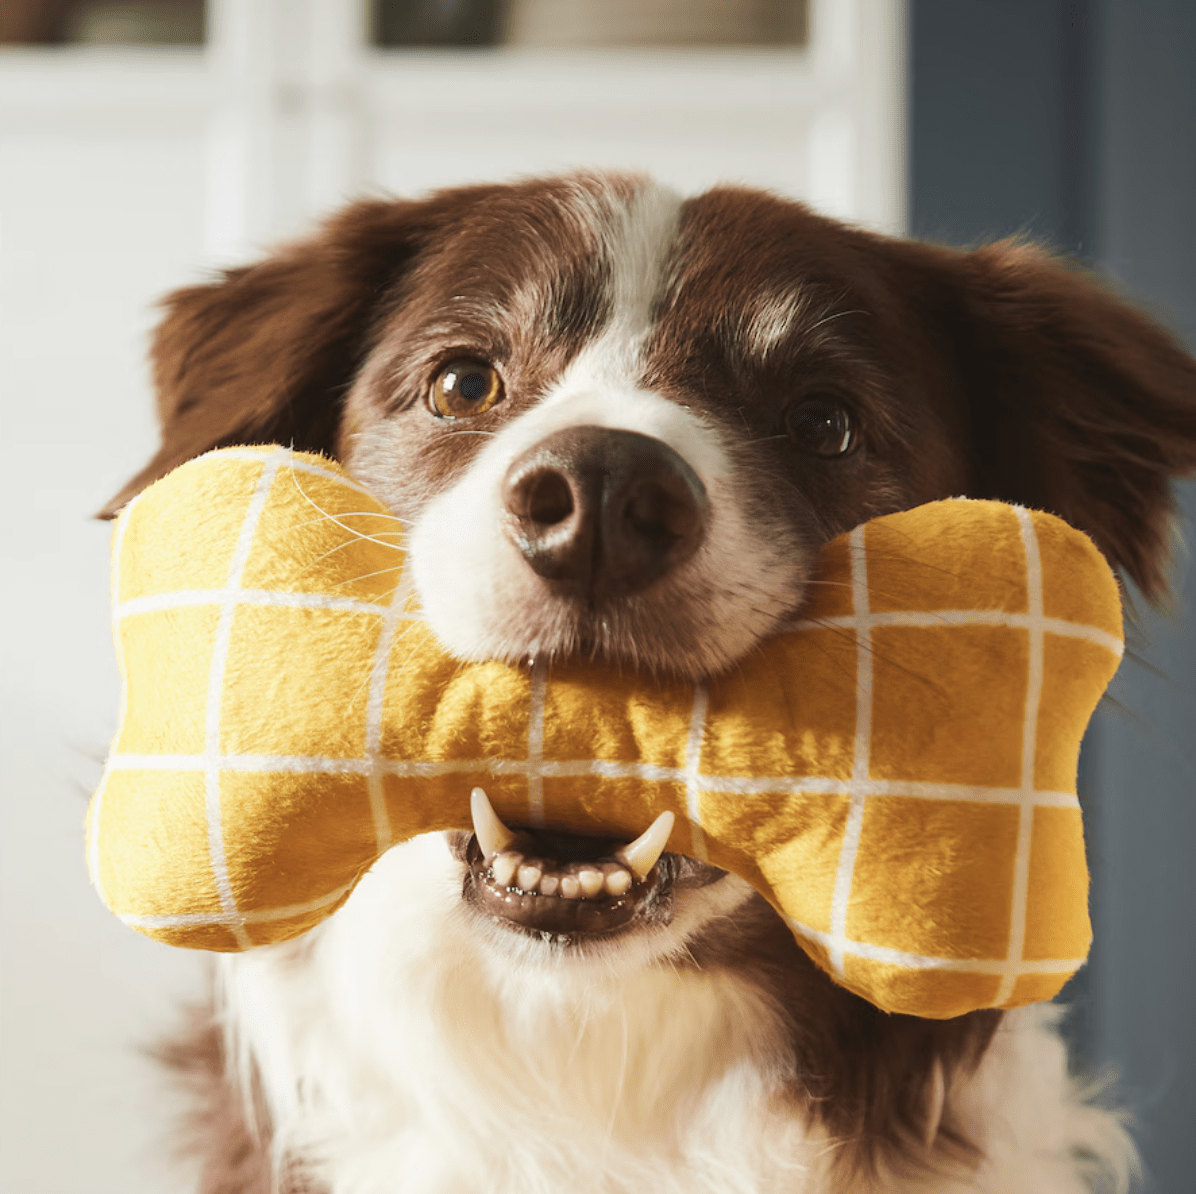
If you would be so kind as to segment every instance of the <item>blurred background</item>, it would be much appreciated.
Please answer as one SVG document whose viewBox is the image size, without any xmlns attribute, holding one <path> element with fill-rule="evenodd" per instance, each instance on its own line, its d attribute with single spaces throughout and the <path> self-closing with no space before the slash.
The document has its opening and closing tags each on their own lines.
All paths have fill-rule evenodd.
<svg viewBox="0 0 1196 1194">
<path fill-rule="evenodd" d="M 143 940 L 108 916 L 87 886 L 80 825 L 116 720 L 118 686 L 107 624 L 107 526 L 88 519 L 157 444 L 143 354 L 158 295 L 254 254 L 355 194 L 414 193 L 453 183 L 597 165 L 646 169 L 689 192 L 723 179 L 768 187 L 870 228 L 963 244 L 1026 232 L 1098 268 L 1196 348 L 1196 5 L 1180 0 L 256 0 L 0 0 L 0 434 L 5 575 L 0 750 L 0 1188 L 30 1194 L 137 1194 L 191 1188 L 169 1155 L 165 1126 L 173 1099 L 144 1052 L 204 987 L 203 959 Z M 1196 1094 L 1196 930 L 1196 570 L 1180 555 L 1173 608 L 1160 616 L 1140 607 L 1130 660 L 1087 740 L 1080 774 L 1090 836 L 1096 945 L 1091 962 L 1067 991 L 1078 1069 L 1120 1074 L 1111 1094 L 1131 1109 L 1155 1194 L 1191 1191 Z M 1186 531 L 1196 517 L 1196 489 L 1183 487 Z"/>
</svg>

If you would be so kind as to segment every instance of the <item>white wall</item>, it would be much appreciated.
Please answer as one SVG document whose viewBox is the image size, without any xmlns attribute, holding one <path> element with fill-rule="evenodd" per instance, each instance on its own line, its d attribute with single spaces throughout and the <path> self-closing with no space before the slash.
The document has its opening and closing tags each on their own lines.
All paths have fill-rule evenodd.
<svg viewBox="0 0 1196 1194">
<path fill-rule="evenodd" d="M 109 529 L 88 517 L 143 460 L 156 441 L 142 356 L 152 297 L 192 274 L 200 254 L 202 115 L 140 102 L 162 88 L 149 76 L 142 92 L 103 110 L 67 98 L 129 90 L 118 61 L 85 62 L 68 57 L 41 63 L 0 58 L 0 439 L 3 450 L 3 661 L 0 715 L 0 908 L 0 1189 L 62 1194 L 132 1194 L 164 1187 L 155 1168 L 158 1094 L 151 1069 L 136 1052 L 172 1021 L 176 997 L 196 987 L 200 959 L 160 948 L 126 930 L 102 909 L 88 885 L 81 849 L 81 818 L 115 723 L 118 689 L 107 624 L 106 566 Z M 171 83 L 201 69 L 197 56 L 163 63 Z M 45 90 L 20 77 L 26 68 L 44 70 Z"/>
<path fill-rule="evenodd" d="M 107 624 L 107 527 L 88 516 L 149 456 L 156 439 L 143 355 L 155 297 L 219 262 L 240 258 L 358 190 L 388 188 L 409 193 L 460 181 L 598 164 L 648 168 L 689 190 L 723 178 L 764 185 L 814 200 L 832 212 L 895 230 L 904 222 L 901 6 L 899 0 L 857 0 L 819 0 L 811 52 L 562 55 L 532 52 L 468 56 L 364 53 L 360 8 L 341 0 L 215 0 L 209 51 L 0 51 L 0 445 L 3 451 L 3 654 L 0 729 L 0 1189 L 32 1194 L 128 1194 L 180 1188 L 164 1153 L 167 1100 L 158 1073 L 137 1053 L 177 1019 L 179 1000 L 202 993 L 203 958 L 142 940 L 104 912 L 87 884 L 80 831 L 85 805 L 115 725 L 118 686 Z"/>
</svg>

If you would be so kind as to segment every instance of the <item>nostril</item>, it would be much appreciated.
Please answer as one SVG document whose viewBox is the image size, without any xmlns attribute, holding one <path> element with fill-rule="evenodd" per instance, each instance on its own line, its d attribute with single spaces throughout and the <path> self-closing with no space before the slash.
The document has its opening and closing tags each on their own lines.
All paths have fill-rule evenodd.
<svg viewBox="0 0 1196 1194">
<path fill-rule="evenodd" d="M 554 526 L 566 520 L 573 513 L 575 506 L 572 490 L 566 478 L 558 471 L 544 468 L 524 477 L 513 493 L 514 504 L 509 501 L 508 506 L 514 514 L 531 520 L 543 526 Z"/>
<path fill-rule="evenodd" d="M 503 485 L 502 498 L 507 514 L 504 532 L 537 574 L 553 583 L 575 587 L 580 591 L 589 588 L 595 526 L 591 500 L 587 499 L 581 477 L 570 475 L 555 454 L 539 447 L 517 461 L 508 473 Z"/>
<path fill-rule="evenodd" d="M 647 483 L 636 488 L 628 497 L 623 515 L 632 532 L 662 544 L 670 543 L 694 534 L 701 522 L 701 511 L 689 493 L 673 494 L 661 484 Z"/>
</svg>

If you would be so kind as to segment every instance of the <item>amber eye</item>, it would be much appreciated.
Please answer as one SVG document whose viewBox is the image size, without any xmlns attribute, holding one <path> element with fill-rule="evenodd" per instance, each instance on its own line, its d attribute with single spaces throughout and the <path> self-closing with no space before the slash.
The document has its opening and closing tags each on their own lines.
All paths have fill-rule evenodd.
<svg viewBox="0 0 1196 1194">
<path fill-rule="evenodd" d="M 481 361 L 465 359 L 449 362 L 437 375 L 430 392 L 430 405 L 438 416 L 457 418 L 473 416 L 487 411 L 503 398 L 503 386 L 497 371 L 491 366 Z"/>
<path fill-rule="evenodd" d="M 851 415 L 842 403 L 830 396 L 817 396 L 802 401 L 790 410 L 786 419 L 788 433 L 794 442 L 804 450 L 818 456 L 829 458 L 843 456 L 852 449 L 856 441 L 856 431 Z"/>
</svg>

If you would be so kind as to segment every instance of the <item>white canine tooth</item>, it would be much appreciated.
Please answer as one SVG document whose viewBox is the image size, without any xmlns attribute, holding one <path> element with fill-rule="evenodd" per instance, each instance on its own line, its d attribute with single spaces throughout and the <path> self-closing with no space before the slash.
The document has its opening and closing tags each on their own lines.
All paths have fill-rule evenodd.
<svg viewBox="0 0 1196 1194">
<path fill-rule="evenodd" d="M 515 834 L 504 825 L 495 812 L 483 788 L 475 787 L 471 793 L 470 803 L 474 832 L 484 858 L 489 858 L 501 852 L 514 840 Z"/>
<path fill-rule="evenodd" d="M 541 868 L 533 864 L 523 864 L 517 868 L 517 886 L 524 891 L 528 892 L 535 891 L 541 880 L 542 874 Z"/>
<path fill-rule="evenodd" d="M 519 852 L 502 852 L 496 856 L 491 864 L 491 869 L 495 882 L 500 886 L 505 887 L 510 886 L 523 857 Z"/>
<path fill-rule="evenodd" d="M 616 852 L 615 857 L 621 862 L 639 879 L 645 879 L 657 862 L 663 852 L 673 828 L 675 817 L 670 810 L 661 813 L 642 835 Z"/>
<path fill-rule="evenodd" d="M 561 881 L 559 877 L 555 875 L 544 875 L 540 881 L 540 893 L 546 896 L 551 896 L 555 894 L 560 886 Z"/>
<path fill-rule="evenodd" d="M 567 899 L 578 899 L 581 893 L 581 888 L 580 883 L 576 875 L 567 874 L 560 879 L 560 887 L 561 895 Z"/>
<path fill-rule="evenodd" d="M 605 887 L 608 893 L 615 896 L 625 895 L 632 885 L 632 876 L 628 871 L 620 867 L 616 870 L 607 873 L 605 877 Z"/>
<path fill-rule="evenodd" d="M 584 867 L 578 871 L 577 879 L 583 893 L 587 897 L 592 897 L 596 895 L 602 890 L 605 877 L 601 871 L 592 867 Z"/>
</svg>

